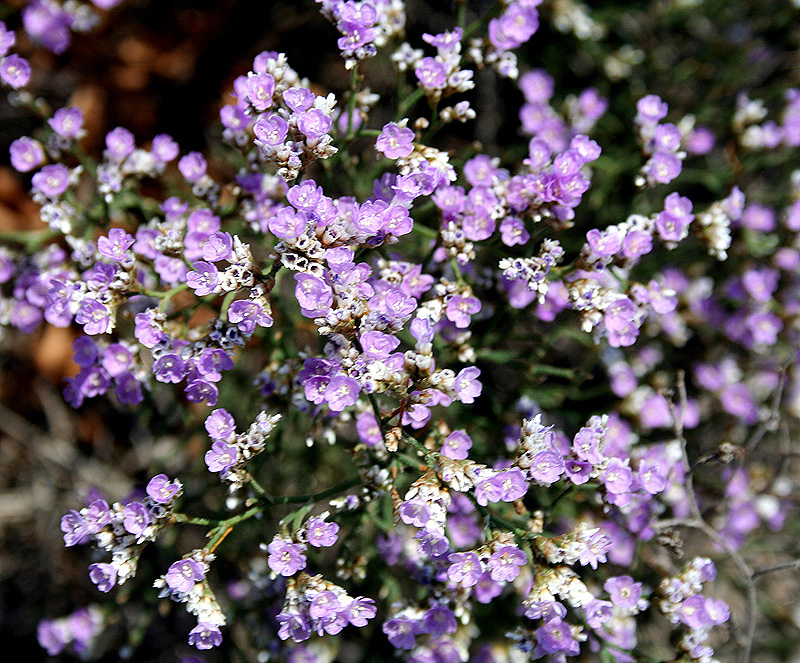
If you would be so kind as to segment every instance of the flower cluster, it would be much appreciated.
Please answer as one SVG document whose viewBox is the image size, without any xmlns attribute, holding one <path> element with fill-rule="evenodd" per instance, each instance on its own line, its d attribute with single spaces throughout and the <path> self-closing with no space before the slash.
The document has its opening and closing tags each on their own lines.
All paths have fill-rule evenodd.
<svg viewBox="0 0 800 663">
<path fill-rule="evenodd" d="M 399 0 L 318 0 L 322 14 L 334 24 L 351 89 L 330 91 L 295 72 L 282 52 L 261 51 L 221 103 L 213 147 L 188 152 L 166 132 L 141 140 L 123 126 L 100 133 L 79 101 L 50 113 L 10 30 L 0 23 L 0 77 L 16 104 L 37 114 L 42 125 L 10 143 L 10 163 L 27 183 L 43 224 L 32 233 L 0 233 L 0 341 L 52 325 L 71 335 L 74 370 L 66 380 L 65 401 L 93 422 L 103 402 L 143 423 L 145 443 L 131 435 L 139 480 L 165 470 L 126 499 L 108 500 L 97 491 L 60 520 L 66 546 L 92 542 L 109 556 L 89 564 L 89 579 L 104 593 L 157 569 L 143 590 L 182 605 L 196 620 L 187 640 L 198 649 L 239 647 L 255 660 L 322 661 L 368 656 L 354 641 L 371 633 L 409 663 L 591 658 L 630 663 L 659 636 L 668 647 L 667 622 L 681 632 L 675 656 L 704 663 L 713 662 L 711 631 L 731 617 L 726 605 L 701 593 L 716 578 L 712 561 L 697 557 L 680 571 L 666 552 L 715 543 L 720 553 L 741 561 L 750 535 L 782 528 L 794 495 L 790 440 L 800 414 L 800 376 L 795 366 L 800 326 L 800 170 L 790 174 L 779 160 L 799 145 L 800 92 L 790 88 L 780 124 L 768 121 L 765 104 L 740 95 L 730 126 L 699 127 L 675 91 L 619 90 L 638 61 L 635 49 L 610 51 L 588 7 L 569 1 L 512 0 L 480 17 L 463 1 L 456 21 L 405 34 L 405 5 Z M 33 0 L 20 19 L 32 39 L 57 53 L 91 23 L 85 3 Z M 40 624 L 39 641 L 54 656 L 68 646 L 88 658 L 104 620 L 92 609 Z M 568 68 L 579 81 L 567 84 L 536 64 L 524 46 L 535 35 L 548 50 L 556 33 L 573 33 L 587 48 Z M 511 130 L 487 122 L 491 85 L 507 86 L 522 104 Z M 396 99 L 376 71 L 391 62 L 397 73 Z M 141 556 L 145 545 L 156 542 L 165 556 Z M 758 164 L 762 149 L 769 149 L 770 171 Z M 670 124 L 667 100 L 684 118 Z M 206 543 L 191 534 L 191 527 L 206 529 Z M 594 49 L 609 57 L 591 64 Z"/>
<path fill-rule="evenodd" d="M 80 608 L 68 616 L 56 619 L 45 619 L 40 622 L 37 629 L 37 638 L 41 647 L 46 650 L 49 656 L 57 656 L 70 647 L 74 653 L 83 658 L 88 658 L 91 653 L 95 638 L 102 630 L 104 623 L 104 616 L 102 610 L 97 606 L 93 605 L 86 608 Z"/>
<path fill-rule="evenodd" d="M 156 580 L 153 587 L 161 590 L 160 597 L 168 596 L 174 601 L 186 604 L 186 610 L 197 618 L 197 625 L 189 634 L 189 643 L 202 650 L 218 646 L 222 639 L 220 627 L 225 625 L 226 620 L 205 578 L 214 556 L 203 549 L 194 551 L 189 555 L 171 564 L 166 574 Z"/>
<path fill-rule="evenodd" d="M 61 527 L 66 547 L 86 543 L 92 540 L 112 556 L 110 562 L 93 563 L 89 567 L 89 577 L 101 592 L 108 592 L 116 585 L 120 585 L 135 575 L 141 550 L 146 544 L 155 540 L 160 530 L 168 524 L 171 516 L 173 502 L 182 492 L 182 484 L 178 481 L 172 481 L 163 473 L 152 478 L 147 486 L 147 496 L 142 500 L 131 500 L 124 504 L 117 502 L 111 505 L 101 496 L 94 496 L 91 502 L 79 511 L 72 510 L 61 518 Z"/>
<path fill-rule="evenodd" d="M 673 625 L 686 627 L 687 631 L 683 635 L 680 641 L 680 646 L 690 661 L 710 661 L 714 653 L 712 648 L 706 644 L 710 631 L 714 626 L 726 623 L 730 616 L 730 611 L 725 601 L 702 595 L 703 584 L 715 580 L 717 572 L 713 562 L 707 558 L 696 557 L 689 562 L 678 575 L 664 579 L 658 587 L 658 608 L 669 620 Z"/>
</svg>

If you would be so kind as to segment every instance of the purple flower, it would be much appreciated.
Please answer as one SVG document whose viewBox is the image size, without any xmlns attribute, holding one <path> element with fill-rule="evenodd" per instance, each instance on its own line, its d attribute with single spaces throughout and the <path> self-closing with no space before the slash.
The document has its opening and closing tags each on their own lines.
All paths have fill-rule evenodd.
<svg viewBox="0 0 800 663">
<path fill-rule="evenodd" d="M 652 460 L 641 462 L 638 473 L 639 480 L 644 490 L 653 495 L 660 493 L 665 489 L 667 482 L 666 469 L 663 463 Z"/>
<path fill-rule="evenodd" d="M 0 80 L 15 90 L 25 86 L 29 82 L 31 74 L 31 69 L 28 61 L 16 54 L 12 54 L 3 58 L 0 62 Z"/>
<path fill-rule="evenodd" d="M 573 440 L 572 449 L 578 457 L 592 464 L 598 464 L 603 460 L 604 456 L 600 449 L 600 445 L 602 440 L 595 427 L 587 426 L 580 429 Z"/>
<path fill-rule="evenodd" d="M 53 199 L 62 195 L 67 189 L 69 185 L 69 169 L 62 164 L 52 164 L 44 167 L 32 177 L 32 185 L 34 190 L 47 198 Z"/>
<path fill-rule="evenodd" d="M 777 225 L 775 211 L 768 206 L 757 203 L 750 203 L 744 209 L 741 216 L 741 223 L 744 227 L 761 232 L 770 232 L 774 231 Z"/>
<path fill-rule="evenodd" d="M 62 517 L 60 526 L 62 530 L 65 546 L 69 547 L 84 543 L 89 540 L 89 532 L 83 517 L 78 511 L 71 510 Z"/>
<path fill-rule="evenodd" d="M 462 369 L 457 375 L 454 382 L 453 387 L 458 399 L 465 404 L 471 404 L 482 393 L 482 385 L 477 379 L 481 372 L 477 367 L 472 366 Z"/>
<path fill-rule="evenodd" d="M 653 140 L 657 150 L 662 150 L 668 152 L 677 152 L 680 147 L 682 139 L 682 135 L 679 129 L 673 123 L 665 123 L 657 126 L 654 133 Z"/>
<path fill-rule="evenodd" d="M 205 576 L 202 565 L 195 560 L 187 558 L 174 562 L 169 568 L 165 576 L 166 583 L 170 588 L 176 592 L 185 594 L 192 590 L 196 583 L 202 581 Z"/>
<path fill-rule="evenodd" d="M 333 613 L 340 611 L 342 607 L 337 595 L 331 591 L 327 590 L 318 593 L 314 597 L 309 606 L 309 616 L 313 619 L 322 619 Z"/>
<path fill-rule="evenodd" d="M 68 47 L 71 41 L 70 29 L 75 19 L 73 12 L 65 10 L 59 3 L 36 0 L 27 4 L 22 14 L 22 20 L 25 31 L 34 42 L 57 54 L 63 53 Z"/>
<path fill-rule="evenodd" d="M 247 99 L 258 112 L 263 112 L 270 108 L 273 103 L 273 97 L 275 90 L 275 80 L 273 76 L 267 73 L 256 73 L 248 76 L 246 83 Z"/>
<path fill-rule="evenodd" d="M 153 521 L 152 515 L 146 506 L 140 502 L 131 502 L 124 506 L 122 513 L 123 521 L 123 525 L 126 531 L 136 536 L 142 535 L 146 529 Z"/>
<path fill-rule="evenodd" d="M 14 30 L 9 30 L 4 22 L 0 21 L 0 57 L 6 55 L 11 48 L 16 44 L 16 36 Z"/>
<path fill-rule="evenodd" d="M 488 30 L 489 40 L 494 47 L 501 51 L 515 49 L 529 40 L 539 27 L 538 12 L 534 7 L 525 7 L 518 5 L 511 5 L 500 17 L 490 20 Z"/>
<path fill-rule="evenodd" d="M 593 569 L 597 569 L 598 563 L 606 562 L 606 555 L 612 544 L 611 539 L 600 531 L 596 530 L 581 542 L 585 544 L 578 560 L 582 566 L 590 565 Z"/>
<path fill-rule="evenodd" d="M 47 619 L 42 619 L 37 626 L 37 639 L 40 646 L 46 650 L 49 656 L 56 656 L 62 652 L 71 639 L 71 634 L 67 632 L 63 625 Z"/>
<path fill-rule="evenodd" d="M 706 611 L 705 603 L 705 599 L 702 595 L 696 594 L 684 600 L 681 605 L 678 611 L 681 621 L 692 629 L 699 629 L 710 628 L 714 623 Z"/>
<path fill-rule="evenodd" d="M 483 573 L 483 569 L 479 558 L 475 552 L 466 552 L 464 553 L 451 553 L 448 558 L 450 565 L 447 570 L 447 577 L 452 581 L 460 584 L 465 588 L 474 586 L 478 581 Z"/>
<path fill-rule="evenodd" d="M 566 615 L 567 611 L 563 604 L 557 601 L 551 601 L 544 599 L 542 600 L 532 601 L 526 602 L 527 608 L 523 614 L 530 619 L 542 619 L 547 622 L 555 618 L 563 619 Z"/>
<path fill-rule="evenodd" d="M 118 5 L 122 0 L 92 0 L 92 3 L 96 6 L 107 11 Z"/>
<path fill-rule="evenodd" d="M 728 621 L 730 617 L 730 610 L 725 601 L 709 597 L 705 599 L 704 609 L 710 620 L 714 625 L 720 625 Z"/>
<path fill-rule="evenodd" d="M 594 253 L 600 257 L 610 257 L 618 253 L 622 246 L 619 232 L 615 229 L 610 229 L 602 232 L 597 229 L 591 229 L 587 234 L 587 242 Z"/>
<path fill-rule="evenodd" d="M 400 341 L 397 337 L 378 331 L 370 331 L 360 334 L 360 340 L 361 346 L 366 356 L 372 359 L 386 359 L 399 346 Z"/>
<path fill-rule="evenodd" d="M 115 394 L 120 404 L 124 404 L 135 405 L 141 403 L 144 397 L 141 383 L 131 372 L 125 372 L 115 377 L 116 384 L 115 389 Z"/>
<path fill-rule="evenodd" d="M 308 88 L 302 87 L 290 87 L 283 92 L 282 96 L 285 103 L 292 111 L 299 112 L 305 111 L 313 105 L 315 96 Z"/>
<path fill-rule="evenodd" d="M 330 287 L 325 282 L 318 278 L 309 274 L 301 273 L 294 276 L 296 281 L 295 294 L 304 316 L 313 318 L 326 314 L 330 309 L 333 302 L 333 293 Z"/>
<path fill-rule="evenodd" d="M 536 637 L 539 645 L 544 652 L 551 653 L 563 652 L 572 656 L 577 655 L 580 651 L 580 644 L 573 638 L 570 626 L 559 617 L 553 617 L 542 626 L 536 630 Z"/>
<path fill-rule="evenodd" d="M 642 584 L 635 582 L 630 576 L 624 575 L 622 576 L 609 578 L 604 584 L 604 588 L 609 594 L 612 602 L 618 607 L 626 609 L 635 608 L 642 594 Z"/>
<path fill-rule="evenodd" d="M 182 381 L 186 373 L 186 363 L 176 354 L 170 352 L 159 357 L 154 363 L 152 367 L 152 371 L 156 379 L 161 382 L 177 384 Z"/>
<path fill-rule="evenodd" d="M 31 333 L 41 322 L 43 317 L 40 309 L 26 301 L 16 301 L 13 305 L 11 316 L 11 323 L 25 333 Z"/>
<path fill-rule="evenodd" d="M 490 502 L 496 502 L 501 501 L 503 489 L 501 483 L 495 475 L 477 482 L 475 489 L 475 495 L 477 503 L 482 506 L 486 506 Z"/>
<path fill-rule="evenodd" d="M 469 296 L 454 295 L 448 301 L 446 308 L 446 317 L 455 324 L 456 328 L 463 329 L 468 327 L 471 319 L 470 317 L 481 310 L 481 303 L 479 299 Z"/>
<path fill-rule="evenodd" d="M 305 554 L 302 546 L 280 538 L 275 537 L 267 548 L 269 554 L 268 561 L 268 565 L 271 570 L 283 576 L 288 577 L 305 568 L 307 562 Z"/>
<path fill-rule="evenodd" d="M 522 221 L 515 217 L 506 217 L 500 225 L 501 239 L 506 246 L 523 245 L 530 239 L 530 235 L 526 229 Z"/>
<path fill-rule="evenodd" d="M 544 485 L 549 485 L 556 482 L 559 478 L 566 470 L 563 458 L 553 450 L 546 449 L 535 454 L 531 460 L 531 464 L 528 471 L 532 480 Z"/>
<path fill-rule="evenodd" d="M 642 256 L 652 251 L 652 236 L 650 232 L 634 230 L 627 233 L 623 241 L 622 250 L 622 254 L 627 258 L 633 260 Z"/>
<path fill-rule="evenodd" d="M 78 107 L 72 107 L 62 108 L 56 111 L 51 119 L 47 120 L 50 127 L 61 137 L 67 139 L 75 139 L 79 138 L 82 132 L 84 118 L 82 113 Z"/>
<path fill-rule="evenodd" d="M 638 335 L 638 327 L 636 323 L 639 308 L 627 297 L 622 297 L 612 302 L 606 309 L 603 320 L 609 333 L 609 344 L 613 347 L 628 346 L 634 343 Z"/>
<path fill-rule="evenodd" d="M 219 394 L 219 390 L 211 383 L 204 380 L 192 380 L 186 387 L 186 400 L 195 403 L 201 403 L 205 401 L 210 405 L 214 405 L 217 401 Z"/>
<path fill-rule="evenodd" d="M 613 605 L 611 602 L 597 599 L 594 599 L 585 606 L 585 611 L 587 623 L 594 629 L 598 629 L 613 616 Z"/>
<path fill-rule="evenodd" d="M 267 327 L 272 325 L 273 319 L 263 311 L 262 307 L 258 303 L 248 300 L 239 300 L 232 303 L 228 311 L 228 318 L 229 322 L 236 324 L 239 330 L 244 334 L 253 334 L 257 325 Z"/>
<path fill-rule="evenodd" d="M 664 102 L 656 95 L 648 95 L 637 101 L 637 112 L 636 121 L 640 124 L 656 124 L 668 114 L 668 105 Z"/>
<path fill-rule="evenodd" d="M 89 505 L 84 515 L 84 519 L 88 533 L 93 534 L 97 533 L 110 523 L 111 519 L 111 513 L 107 502 L 102 499 L 97 499 Z"/>
<path fill-rule="evenodd" d="M 344 36 L 337 40 L 337 44 L 345 57 L 357 53 L 360 49 L 370 47 L 375 48 L 370 42 L 373 42 L 379 34 L 376 28 L 372 27 L 367 27 L 346 21 L 338 21 L 337 26 Z"/>
<path fill-rule="evenodd" d="M 341 375 L 337 375 L 331 379 L 324 393 L 325 400 L 328 404 L 329 409 L 334 412 L 340 412 L 346 408 L 355 404 L 358 399 L 361 387 L 355 379 Z"/>
<path fill-rule="evenodd" d="M 392 646 L 398 649 L 409 650 L 413 649 L 415 645 L 415 635 L 420 632 L 419 623 L 406 617 L 401 617 L 388 620 L 383 625 L 382 629 Z"/>
<path fill-rule="evenodd" d="M 331 118 L 322 111 L 315 108 L 299 113 L 297 117 L 297 124 L 298 128 L 307 138 L 312 140 L 317 139 L 324 135 L 330 130 L 332 123 Z"/>
<path fill-rule="evenodd" d="M 159 134 L 154 137 L 152 141 L 151 151 L 155 159 L 160 163 L 165 164 L 175 159 L 179 153 L 179 147 L 177 143 L 172 137 L 167 134 Z"/>
<path fill-rule="evenodd" d="M 233 360 L 229 354 L 220 348 L 206 348 L 201 353 L 196 362 L 196 368 L 206 381 L 217 382 L 221 380 L 222 375 L 222 371 L 231 370 L 234 365 Z"/>
<path fill-rule="evenodd" d="M 527 557 L 524 552 L 517 547 L 512 545 L 506 545 L 498 548 L 491 556 L 487 563 L 491 579 L 496 582 L 512 582 L 519 574 L 521 567 L 528 563 Z"/>
<path fill-rule="evenodd" d="M 188 643 L 201 650 L 206 650 L 220 645 L 222 641 L 222 634 L 217 625 L 201 622 L 189 633 Z"/>
<path fill-rule="evenodd" d="M 225 440 L 229 438 L 231 434 L 234 434 L 236 426 L 233 417 L 224 409 L 220 408 L 213 411 L 205 420 L 205 428 L 212 439 L 217 440 Z"/>
<path fill-rule="evenodd" d="M 97 587 L 102 592 L 107 593 L 115 586 L 117 579 L 117 570 L 112 564 L 104 563 L 94 563 L 89 566 L 89 575 L 90 579 Z"/>
<path fill-rule="evenodd" d="M 289 126 L 285 119 L 274 113 L 268 116 L 260 116 L 253 127 L 253 131 L 257 139 L 266 145 L 275 146 L 282 144 L 287 136 Z"/>
<path fill-rule="evenodd" d="M 226 472 L 238 461 L 239 455 L 238 450 L 236 446 L 227 444 L 219 440 L 214 441 L 210 450 L 205 453 L 205 462 L 210 472 Z"/>
<path fill-rule="evenodd" d="M 150 309 L 135 316 L 135 337 L 145 347 L 151 348 L 167 337 L 161 326 L 159 320 L 156 316 L 158 315 L 156 309 Z"/>
<path fill-rule="evenodd" d="M 97 243 L 97 249 L 100 254 L 112 260 L 121 262 L 130 257 L 127 253 L 129 248 L 134 244 L 135 238 L 120 228 L 111 228 L 108 232 L 108 236 L 98 238 Z"/>
<path fill-rule="evenodd" d="M 368 620 L 375 617 L 378 612 L 373 599 L 362 597 L 358 597 L 351 602 L 347 609 L 348 620 L 353 626 L 360 627 L 367 626 Z"/>
<path fill-rule="evenodd" d="M 361 442 L 367 446 L 373 446 L 381 444 L 383 440 L 380 428 L 375 417 L 371 412 L 365 411 L 358 415 L 356 421 L 356 426 L 358 435 Z"/>
<path fill-rule="evenodd" d="M 298 643 L 306 640 L 310 637 L 311 631 L 311 627 L 307 615 L 296 612 L 282 612 L 277 615 L 277 619 L 280 624 L 278 634 L 281 639 L 285 640 L 291 637 L 293 641 Z"/>
<path fill-rule="evenodd" d="M 458 625 L 453 611 L 446 606 L 439 604 L 432 607 L 425 612 L 422 619 L 421 631 L 428 634 L 433 638 L 438 638 L 442 636 L 456 631 Z"/>
<path fill-rule="evenodd" d="M 296 211 L 288 207 L 283 207 L 268 221 L 268 228 L 274 235 L 283 239 L 292 239 L 301 235 L 305 230 L 308 224 L 308 216 L 302 211 Z"/>
<path fill-rule="evenodd" d="M 690 153 L 696 155 L 704 155 L 709 153 L 713 149 L 715 142 L 715 135 L 708 127 L 702 126 L 698 126 L 686 137 L 685 144 L 686 150 Z"/>
<path fill-rule="evenodd" d="M 321 200 L 323 195 L 322 188 L 317 185 L 313 180 L 309 179 L 303 181 L 299 184 L 291 187 L 287 193 L 287 199 L 297 210 L 305 212 L 313 212 Z"/>
<path fill-rule="evenodd" d="M 198 152 L 191 152 L 179 159 L 178 169 L 186 180 L 191 183 L 195 183 L 202 179 L 206 174 L 207 164 L 202 154 Z"/>
<path fill-rule="evenodd" d="M 186 276 L 186 282 L 197 296 L 205 296 L 215 292 L 219 281 L 219 273 L 215 265 L 201 260 L 192 264 L 193 270 L 188 272 Z"/>
<path fill-rule="evenodd" d="M 680 174 L 682 167 L 681 160 L 675 155 L 671 153 L 657 150 L 644 166 L 644 173 L 655 182 L 665 184 L 670 182 Z"/>
<path fill-rule="evenodd" d="M 385 125 L 381 133 L 376 140 L 376 149 L 390 159 L 404 158 L 409 156 L 413 150 L 415 133 L 407 127 L 401 127 L 397 124 L 393 122 Z"/>
<path fill-rule="evenodd" d="M 116 127 L 107 134 L 105 141 L 109 157 L 112 161 L 121 162 L 135 150 L 135 140 L 133 134 L 123 127 Z"/>
<path fill-rule="evenodd" d="M 180 492 L 182 487 L 180 481 L 171 481 L 166 474 L 160 474 L 153 477 L 147 484 L 146 491 L 149 497 L 155 502 L 159 504 L 170 504 Z"/>
<path fill-rule="evenodd" d="M 607 491 L 614 494 L 623 494 L 629 492 L 632 482 L 633 475 L 631 469 L 618 458 L 611 458 L 605 471 L 602 479 Z"/>
<path fill-rule="evenodd" d="M 525 496 L 528 490 L 528 484 L 522 471 L 515 467 L 498 473 L 492 480 L 500 487 L 500 500 L 507 502 L 512 502 Z"/>
<path fill-rule="evenodd" d="M 424 90 L 441 90 L 446 86 L 447 76 L 446 70 L 444 64 L 432 57 L 424 57 L 414 71 Z"/>
<path fill-rule="evenodd" d="M 123 345 L 119 343 L 112 343 L 104 350 L 101 364 L 110 376 L 115 377 L 122 374 L 130 368 L 132 361 L 132 356 L 130 351 Z"/>
<path fill-rule="evenodd" d="M 463 460 L 467 458 L 469 450 L 472 446 L 472 441 L 468 434 L 463 429 L 451 432 L 444 441 L 442 447 L 442 453 L 447 457 L 456 460 Z"/>
<path fill-rule="evenodd" d="M 19 172 L 28 172 L 40 166 L 44 160 L 44 153 L 43 148 L 40 142 L 32 138 L 27 137 L 23 137 L 12 142 L 9 149 L 12 166 Z"/>
<path fill-rule="evenodd" d="M 307 540 L 310 545 L 316 547 L 329 547 L 334 545 L 338 538 L 339 524 L 332 522 L 328 522 L 319 518 L 310 518 L 307 524 Z"/>
<path fill-rule="evenodd" d="M 755 423 L 758 419 L 758 409 L 753 400 L 752 395 L 746 384 L 741 383 L 726 385 L 719 396 L 723 409 L 730 414 L 740 418 L 749 424 Z"/>
<path fill-rule="evenodd" d="M 378 18 L 377 11 L 371 2 L 343 2 L 339 8 L 339 20 L 346 24 L 362 27 L 368 27 L 372 26 L 377 22 Z M 347 31 L 348 28 L 343 26 L 343 31 Z"/>
<path fill-rule="evenodd" d="M 106 333 L 110 331 L 112 327 L 112 321 L 108 310 L 105 305 L 94 299 L 88 297 L 83 300 L 75 316 L 75 321 L 79 324 L 83 325 L 83 329 L 86 334 L 95 335 Z"/>
<path fill-rule="evenodd" d="M 398 514 L 400 518 L 405 524 L 412 525 L 416 527 L 424 527 L 430 519 L 430 511 L 427 505 L 424 501 L 417 499 L 412 499 L 402 502 L 398 510 Z"/>
</svg>

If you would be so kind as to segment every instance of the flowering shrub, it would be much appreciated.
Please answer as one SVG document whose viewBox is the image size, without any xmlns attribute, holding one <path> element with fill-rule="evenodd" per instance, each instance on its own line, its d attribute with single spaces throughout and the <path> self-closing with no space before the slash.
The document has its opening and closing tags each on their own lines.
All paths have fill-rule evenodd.
<svg viewBox="0 0 800 663">
<path fill-rule="evenodd" d="M 302 76 L 282 52 L 261 51 L 223 104 L 208 151 L 187 151 L 165 132 L 143 139 L 122 126 L 110 128 L 96 153 L 84 147 L 86 116 L 77 104 L 49 112 L 13 31 L 0 28 L 0 76 L 13 102 L 41 119 L 41 126 L 10 144 L 10 159 L 40 207 L 41 230 L 2 234 L 0 319 L 6 344 L 45 325 L 72 329 L 75 370 L 62 391 L 66 404 L 84 413 L 102 398 L 133 419 L 163 451 L 151 453 L 137 493 L 73 495 L 60 523 L 65 546 L 91 548 L 88 580 L 116 599 L 40 621 L 37 639 L 50 656 L 70 648 L 84 659 L 100 658 L 116 647 L 131 658 L 151 623 L 172 614 L 183 641 L 219 659 L 311 661 L 387 660 L 390 655 L 412 663 L 513 660 L 714 661 L 715 651 L 746 661 L 760 644 L 757 578 L 797 564 L 776 546 L 797 490 L 791 461 L 800 383 L 795 366 L 800 315 L 800 171 L 790 171 L 800 145 L 800 89 L 790 88 L 775 110 L 744 90 L 733 107 L 704 108 L 710 128 L 681 108 L 701 100 L 618 88 L 647 54 L 630 44 L 609 52 L 612 15 L 571 1 L 515 0 L 476 10 L 462 0 L 445 27 L 415 37 L 401 0 L 316 0 L 331 26 L 351 87 L 331 92 Z M 76 33 L 113 18 L 114 2 L 81 3 L 34 0 L 20 14 L 28 42 L 62 54 Z M 535 39 L 549 29 L 549 43 L 575 44 L 597 85 L 571 91 L 535 54 Z M 481 86 L 491 79 L 521 101 L 508 138 L 481 112 Z M 373 93 L 370 78 L 393 67 L 398 90 Z M 758 541 L 777 559 L 757 562 Z"/>
</svg>

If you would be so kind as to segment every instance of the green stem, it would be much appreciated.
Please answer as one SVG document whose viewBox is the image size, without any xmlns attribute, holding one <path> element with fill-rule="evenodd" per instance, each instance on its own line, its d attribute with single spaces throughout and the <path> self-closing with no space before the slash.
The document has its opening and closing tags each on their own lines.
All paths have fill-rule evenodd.
<svg viewBox="0 0 800 663">
<path fill-rule="evenodd" d="M 185 514 L 177 513 L 173 513 L 173 518 L 176 523 L 196 525 L 208 527 L 209 526 L 218 526 L 220 522 L 202 518 L 191 517 Z"/>
<path fill-rule="evenodd" d="M 162 299 L 158 307 L 160 311 L 165 311 L 168 303 L 176 294 L 189 288 L 188 284 L 184 282 L 165 292 L 151 291 L 145 291 L 144 294 Z"/>
<path fill-rule="evenodd" d="M 319 501 L 355 486 L 360 485 L 361 481 L 360 475 L 347 480 L 337 485 L 322 491 L 308 495 L 292 496 L 288 496 L 274 499 L 273 504 L 275 505 L 296 503 L 313 502 Z"/>
<path fill-rule="evenodd" d="M 251 474 L 249 477 L 249 482 L 255 493 L 263 500 L 269 504 L 274 504 L 274 500 L 268 494 L 266 491 L 254 477 Z"/>
<path fill-rule="evenodd" d="M 48 241 L 57 237 L 62 234 L 49 228 L 40 230 L 30 231 L 25 230 L 0 232 L 0 242 L 5 242 L 21 244 L 25 247 L 26 251 L 35 250 Z"/>
<path fill-rule="evenodd" d="M 238 291 L 234 291 L 228 292 L 225 296 L 222 303 L 219 316 L 222 321 L 227 321 L 227 315 L 228 309 L 230 305 L 233 301 Z"/>
<path fill-rule="evenodd" d="M 398 111 L 394 121 L 399 121 L 405 117 L 407 112 L 424 96 L 424 90 L 417 88 L 412 93 L 404 98 L 398 105 Z"/>
<path fill-rule="evenodd" d="M 353 124 L 356 102 L 356 95 L 358 91 L 359 84 L 358 70 L 358 66 L 356 63 L 351 70 L 350 91 L 350 96 L 348 100 L 348 121 L 345 139 L 349 141 L 353 138 Z"/>
<path fill-rule="evenodd" d="M 222 540 L 236 525 L 257 515 L 270 505 L 257 505 L 237 515 L 223 521 L 216 527 L 212 530 L 213 534 L 205 547 L 206 550 L 213 551 Z"/>
</svg>

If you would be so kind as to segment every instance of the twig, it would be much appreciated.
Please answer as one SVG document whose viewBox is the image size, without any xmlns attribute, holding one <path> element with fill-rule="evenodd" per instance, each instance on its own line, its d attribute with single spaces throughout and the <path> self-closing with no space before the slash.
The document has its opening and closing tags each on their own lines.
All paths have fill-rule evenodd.
<svg viewBox="0 0 800 663">
<path fill-rule="evenodd" d="M 669 406 L 673 422 L 673 432 L 680 445 L 683 466 L 685 474 L 685 487 L 691 513 L 696 520 L 703 522 L 701 511 L 698 504 L 693 484 L 692 468 L 688 458 L 687 441 L 684 432 L 684 419 L 688 402 L 685 383 L 685 373 L 682 369 L 677 372 L 677 386 L 679 405 L 677 412 L 674 402 L 670 398 Z"/>
<path fill-rule="evenodd" d="M 794 561 L 787 562 L 756 570 L 752 574 L 752 578 L 754 579 L 760 576 L 774 572 L 787 569 L 800 570 L 800 560 L 792 560 Z"/>
</svg>

